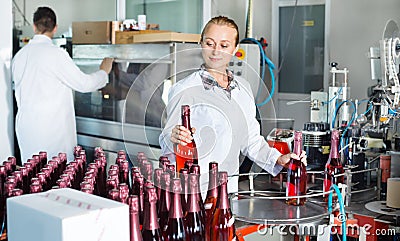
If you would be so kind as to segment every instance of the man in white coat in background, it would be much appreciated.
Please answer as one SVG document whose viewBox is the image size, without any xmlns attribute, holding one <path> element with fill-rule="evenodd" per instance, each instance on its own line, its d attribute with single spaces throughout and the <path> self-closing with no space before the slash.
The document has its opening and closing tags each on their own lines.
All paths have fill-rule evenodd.
<svg viewBox="0 0 400 241">
<path fill-rule="evenodd" d="M 15 55 L 12 64 L 12 76 L 15 86 L 15 95 L 18 109 L 16 119 L 16 133 L 21 153 L 21 160 L 22 164 L 40 151 L 47 151 L 49 159 L 61 152 L 65 152 L 69 161 L 73 159 L 73 148 L 77 143 L 77 139 L 74 104 L 73 99 L 73 90 L 81 92 L 91 92 L 103 87 L 108 83 L 108 75 L 111 71 L 113 58 L 104 58 L 98 71 L 91 74 L 85 74 L 76 66 L 66 51 L 54 45 L 51 40 L 57 30 L 56 13 L 48 7 L 39 7 L 34 14 L 33 25 L 35 35 L 30 42 Z"/>
</svg>

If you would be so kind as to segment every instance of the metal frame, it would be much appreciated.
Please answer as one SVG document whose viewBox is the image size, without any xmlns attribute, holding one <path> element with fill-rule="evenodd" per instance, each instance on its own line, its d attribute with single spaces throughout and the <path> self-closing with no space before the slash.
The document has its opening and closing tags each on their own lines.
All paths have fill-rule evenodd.
<svg viewBox="0 0 400 241">
<path fill-rule="evenodd" d="M 171 74 L 170 79 L 173 85 L 176 81 L 176 74 L 187 69 L 193 69 L 193 66 L 199 67 L 202 60 L 200 51 L 184 51 L 187 50 L 197 49 L 198 44 L 182 43 L 159 43 L 157 44 L 143 44 L 99 45 L 73 45 L 73 59 L 76 64 L 83 66 L 98 66 L 104 57 L 114 57 L 116 62 L 145 63 L 166 63 L 171 65 Z M 158 139 L 161 132 L 161 128 L 125 123 L 124 118 L 122 122 L 76 116 L 78 139 L 78 144 L 83 146 L 90 147 L 102 146 L 111 161 L 117 151 L 123 149 L 127 151 L 132 160 L 138 151 L 144 152 L 150 160 L 157 161 L 161 153 Z M 191 61 L 186 61 L 189 57 Z"/>
<path fill-rule="evenodd" d="M 296 2 L 298 6 L 314 5 L 318 5 L 325 4 L 325 17 L 324 56 L 323 86 L 326 91 L 328 87 L 329 73 L 328 62 L 329 64 L 329 42 L 330 22 L 330 18 L 331 0 L 297 0 L 299 1 L 291 0 L 272 0 L 272 40 L 273 46 L 271 51 L 272 59 L 278 63 L 279 57 L 279 8 L 287 6 L 294 6 Z M 279 75 L 276 75 L 275 84 L 277 92 L 273 97 L 274 103 L 280 103 L 278 102 L 280 99 L 291 100 L 301 100 L 309 98 L 311 94 L 285 93 L 279 93 Z M 279 109 L 277 110 L 278 116 L 280 112 L 281 113 Z M 278 106 L 275 107 L 278 108 Z"/>
</svg>

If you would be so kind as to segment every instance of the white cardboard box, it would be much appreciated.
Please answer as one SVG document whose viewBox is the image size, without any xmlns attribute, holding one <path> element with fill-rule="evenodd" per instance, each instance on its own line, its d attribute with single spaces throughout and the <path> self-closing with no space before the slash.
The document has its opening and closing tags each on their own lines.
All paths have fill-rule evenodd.
<svg viewBox="0 0 400 241">
<path fill-rule="evenodd" d="M 128 205 L 75 190 L 67 188 L 62 188 L 36 194 L 29 194 L 7 199 L 7 220 L 8 224 L 7 233 L 9 241 L 129 241 L 129 209 Z"/>
</svg>

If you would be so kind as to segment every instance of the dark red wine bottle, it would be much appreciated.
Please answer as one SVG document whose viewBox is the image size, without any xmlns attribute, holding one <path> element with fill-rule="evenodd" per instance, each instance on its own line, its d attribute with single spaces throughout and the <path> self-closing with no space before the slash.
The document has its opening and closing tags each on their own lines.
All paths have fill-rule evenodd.
<svg viewBox="0 0 400 241">
<path fill-rule="evenodd" d="M 124 160 L 120 162 L 119 167 L 119 183 L 126 183 L 130 190 L 129 173 L 129 162 Z"/>
<path fill-rule="evenodd" d="M 154 175 L 153 179 L 154 185 L 156 189 L 158 200 L 160 200 L 161 196 L 161 176 L 163 172 L 163 169 L 161 168 L 157 168 L 155 169 L 154 170 Z M 159 209 L 159 202 L 157 202 L 157 206 Z"/>
<path fill-rule="evenodd" d="M 182 193 L 181 180 L 178 178 L 173 178 L 171 184 L 171 192 L 173 196 L 171 206 L 169 211 L 169 215 L 167 227 L 164 236 L 166 241 L 186 241 L 187 236 L 186 229 L 183 212 L 181 204 L 181 191 Z"/>
<path fill-rule="evenodd" d="M 228 192 L 227 188 L 228 176 L 227 172 L 219 172 L 219 177 L 220 185 L 216 207 L 211 224 L 211 231 L 210 240 L 215 241 L 222 241 L 233 240 L 236 238 L 236 234 L 234 221 L 235 221 L 234 217 L 232 214 L 228 197 Z"/>
<path fill-rule="evenodd" d="M 339 143 L 339 130 L 332 130 L 331 135 L 331 146 L 330 153 L 329 157 L 325 166 L 323 191 L 326 192 L 330 190 L 332 184 L 334 184 L 338 185 L 339 183 L 343 183 L 344 179 L 344 176 L 335 177 L 335 175 L 341 174 L 345 173 L 343 168 L 341 159 L 338 151 Z M 328 201 L 328 195 L 324 195 L 324 201 Z M 334 193 L 333 198 L 334 202 L 337 198 L 336 193 Z"/>
<path fill-rule="evenodd" d="M 196 144 L 193 138 L 192 142 L 188 143 L 185 146 L 180 144 L 174 145 L 174 151 L 176 158 L 176 170 L 181 170 L 179 169 L 184 168 L 184 165 L 186 160 L 192 160 L 196 165 L 198 162 L 198 157 Z M 181 110 L 181 115 L 182 125 L 191 131 L 192 129 L 190 122 L 190 109 L 189 105 L 182 105 Z"/>
<path fill-rule="evenodd" d="M 186 231 L 188 235 L 192 241 L 201 241 L 205 240 L 205 230 L 204 219 L 202 215 L 200 206 L 199 204 L 200 200 L 198 200 L 199 196 L 197 193 L 199 189 L 199 178 L 197 174 L 189 174 L 188 180 L 190 193 L 188 199 L 188 206 L 187 211 L 185 217 Z"/>
<path fill-rule="evenodd" d="M 144 172 L 143 175 L 146 181 L 150 181 L 151 183 L 152 179 L 153 171 L 152 163 L 148 162 L 148 163 L 143 164 L 143 168 Z"/>
<path fill-rule="evenodd" d="M 186 160 L 184 165 L 184 169 L 185 168 L 189 170 L 189 174 L 191 169 L 191 168 L 193 164 L 194 164 L 192 160 Z"/>
<path fill-rule="evenodd" d="M 118 185 L 118 189 L 120 193 L 119 196 L 120 202 L 127 204 L 128 204 L 129 190 L 129 188 L 127 184 L 125 183 L 121 183 Z"/>
<path fill-rule="evenodd" d="M 182 191 L 182 195 L 181 197 L 182 209 L 185 216 L 188 207 L 187 202 L 188 204 L 189 189 L 189 185 L 188 181 L 189 175 L 188 169 L 184 168 L 182 168 L 179 172 L 179 178 L 181 179 Z"/>
<path fill-rule="evenodd" d="M 205 211 L 203 199 L 201 193 L 200 186 L 199 184 L 198 191 L 196 192 L 199 197 L 198 196 L 199 204 L 201 209 L 201 213 L 204 220 L 205 215 Z M 198 176 L 199 179 L 201 174 L 200 171 L 200 165 L 196 164 L 192 164 L 191 168 L 189 173 L 192 174 L 197 174 Z M 199 182 L 200 184 L 200 179 Z"/>
<path fill-rule="evenodd" d="M 143 241 L 142 235 L 140 230 L 139 217 L 139 200 L 138 196 L 134 195 L 130 195 L 128 198 L 128 202 L 130 215 L 130 241 Z"/>
<path fill-rule="evenodd" d="M 151 187 L 146 189 L 144 215 L 144 221 L 143 225 L 142 234 L 143 240 L 148 241 L 162 241 L 164 240 L 162 234 L 158 220 L 157 209 L 156 205 L 157 203 L 157 196 L 156 191 L 154 187 Z"/>
<path fill-rule="evenodd" d="M 167 164 L 167 168 L 166 172 L 168 172 L 170 174 L 171 178 L 175 178 L 176 174 L 175 171 L 176 173 L 176 169 L 174 168 L 176 168 L 174 164 Z"/>
<path fill-rule="evenodd" d="M 160 156 L 159 159 L 159 168 L 162 168 L 164 172 L 165 170 L 166 172 L 166 165 L 169 164 L 170 164 L 170 162 L 167 156 Z"/>
<path fill-rule="evenodd" d="M 47 164 L 48 159 L 47 154 L 47 152 L 46 151 L 41 151 L 39 152 L 40 166 L 43 167 Z"/>
<path fill-rule="evenodd" d="M 296 205 L 294 206 L 304 205 L 306 201 L 306 197 L 296 198 L 289 198 L 295 196 L 302 196 L 306 195 L 307 181 L 307 174 L 305 165 L 300 161 L 302 160 L 297 160 L 292 158 L 289 163 L 289 166 L 287 172 L 287 177 L 286 198 L 287 196 L 286 203 L 289 205 Z M 302 149 L 302 132 L 298 131 L 295 131 L 294 138 L 294 143 L 293 152 L 299 156 L 301 155 Z"/>
<path fill-rule="evenodd" d="M 204 202 L 205 215 L 204 220 L 206 228 L 205 234 L 206 236 L 206 240 L 209 240 L 210 236 L 211 224 L 213 214 L 215 210 L 218 197 L 218 163 L 216 162 L 210 162 L 209 165 L 209 178 L 208 189 L 206 198 Z"/>
<path fill-rule="evenodd" d="M 134 181 L 132 192 L 133 194 L 138 196 L 139 197 L 140 213 L 139 217 L 140 221 L 140 224 L 143 224 L 144 219 L 143 221 L 144 203 L 144 180 L 143 176 L 135 176 Z"/>
<path fill-rule="evenodd" d="M 158 212 L 159 222 L 161 229 L 163 232 L 166 228 L 168 220 L 169 212 L 171 204 L 170 186 L 171 178 L 169 173 L 168 172 L 164 172 L 161 176 L 161 197 L 159 203 L 159 208 Z"/>
</svg>

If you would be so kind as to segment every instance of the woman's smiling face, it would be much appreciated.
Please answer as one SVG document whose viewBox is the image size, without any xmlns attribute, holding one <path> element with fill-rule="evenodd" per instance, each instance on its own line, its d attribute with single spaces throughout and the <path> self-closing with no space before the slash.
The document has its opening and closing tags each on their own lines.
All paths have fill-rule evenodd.
<svg viewBox="0 0 400 241">
<path fill-rule="evenodd" d="M 202 54 L 207 68 L 222 72 L 223 73 L 225 72 L 227 65 L 231 60 L 232 56 L 235 52 L 236 48 L 236 40 L 237 32 L 234 28 L 224 25 L 210 24 L 204 33 L 203 40 L 201 44 L 202 48 Z"/>
</svg>

